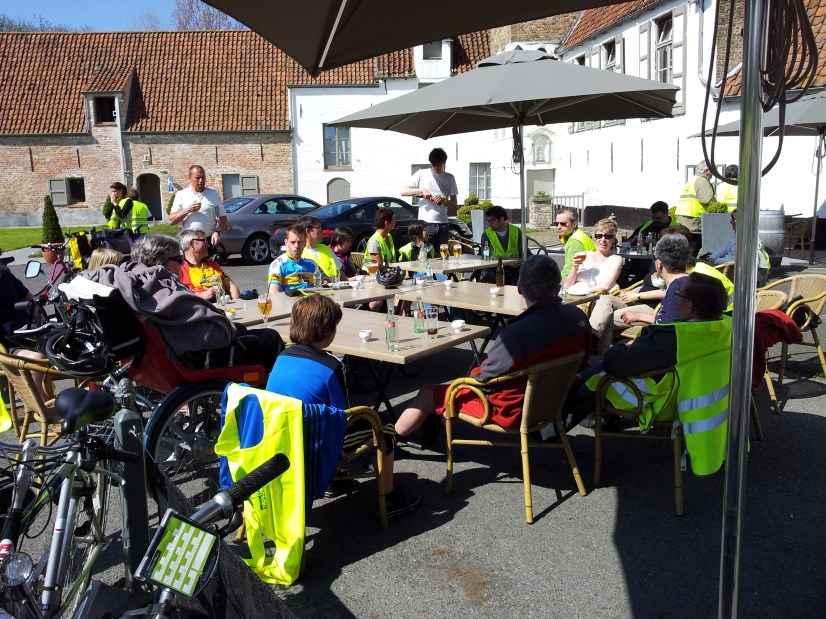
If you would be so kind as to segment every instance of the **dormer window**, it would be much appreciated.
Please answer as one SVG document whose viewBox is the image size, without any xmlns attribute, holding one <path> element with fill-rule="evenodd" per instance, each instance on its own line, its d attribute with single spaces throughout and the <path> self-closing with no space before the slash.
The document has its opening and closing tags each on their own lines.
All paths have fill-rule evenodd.
<svg viewBox="0 0 826 619">
<path fill-rule="evenodd" d="M 437 60 L 442 59 L 442 40 L 429 43 L 423 44 L 423 59 L 428 60 Z"/>
<path fill-rule="evenodd" d="M 94 122 L 96 125 L 107 124 L 115 124 L 117 120 L 116 117 L 115 98 L 113 97 L 94 97 Z"/>
</svg>

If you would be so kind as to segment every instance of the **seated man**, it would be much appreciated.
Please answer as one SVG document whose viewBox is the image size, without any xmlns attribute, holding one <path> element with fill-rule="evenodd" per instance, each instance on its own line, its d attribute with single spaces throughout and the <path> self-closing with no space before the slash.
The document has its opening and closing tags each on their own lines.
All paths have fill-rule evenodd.
<svg viewBox="0 0 826 619">
<path fill-rule="evenodd" d="M 182 268 L 181 280 L 188 288 L 200 296 L 210 301 L 216 301 L 220 288 L 233 299 L 240 298 L 240 289 L 231 278 L 223 272 L 220 266 L 212 260 L 207 259 L 208 253 L 208 242 L 204 230 L 194 229 L 188 229 L 181 232 L 180 237 L 180 246 L 185 258 Z"/>
<path fill-rule="evenodd" d="M 731 338 L 731 320 L 723 315 L 727 302 L 724 288 L 717 279 L 697 273 L 692 273 L 678 295 L 679 316 L 676 322 L 645 327 L 637 339 L 611 347 L 600 364 L 582 375 L 590 376 L 580 394 L 593 402 L 593 392 L 604 374 L 620 378 L 636 377 L 642 374 L 675 368 L 678 378 L 675 382 L 672 376 L 646 378 L 640 386 L 646 405 L 639 421 L 641 429 L 646 430 L 661 412 L 669 420 L 676 412 L 684 430 L 686 446 L 694 473 L 700 475 L 712 474 L 718 470 L 725 458 L 730 372 Z M 630 410 L 634 405 L 628 401 L 629 391 L 621 394 L 612 387 L 606 395 L 615 407 Z"/>
<path fill-rule="evenodd" d="M 707 261 L 714 265 L 722 265 L 736 260 L 736 234 L 737 212 L 734 210 L 730 212 L 730 219 L 732 232 L 728 239 L 716 250 L 712 252 L 706 257 Z M 767 254 L 763 247 L 762 242 L 758 239 L 757 257 L 758 271 L 758 286 L 765 284 L 767 277 L 769 266 L 769 259 Z"/>
<path fill-rule="evenodd" d="M 329 280 L 337 280 L 342 265 L 328 246 L 322 243 L 323 235 L 323 225 L 317 217 L 305 216 L 298 220 L 296 225 L 304 228 L 306 235 L 306 244 L 300 256 L 317 264 L 324 279 Z"/>
<path fill-rule="evenodd" d="M 559 267 L 549 256 L 531 255 L 522 265 L 517 286 L 520 294 L 526 299 L 527 309 L 514 319 L 499 335 L 481 366 L 471 371 L 471 376 L 482 381 L 529 367 L 533 364 L 588 350 L 590 346 L 591 336 L 587 318 L 578 306 L 564 305 L 558 295 L 561 283 Z M 433 443 L 442 425 L 432 411 L 440 415 L 444 413 L 444 404 L 448 385 L 424 385 L 395 423 L 398 436 L 406 436 L 427 422 L 424 428 L 423 444 Z M 522 377 L 494 387 L 488 392 L 488 398 L 494 410 L 492 420 L 504 428 L 511 429 L 519 426 L 527 379 Z M 482 409 L 478 399 L 468 397 L 462 404 L 462 412 L 481 418 Z"/>
<path fill-rule="evenodd" d="M 502 206 L 491 206 L 485 210 L 485 216 L 488 226 L 481 238 L 480 249 L 482 256 L 488 255 L 492 259 L 503 258 L 522 258 L 522 234 L 518 226 L 508 223 L 508 213 Z M 505 265 L 505 283 L 509 285 L 515 285 L 518 279 L 519 267 L 514 265 Z M 495 282 L 495 269 L 486 269 L 479 273 L 478 280 L 491 283 Z"/>
<path fill-rule="evenodd" d="M 563 280 L 567 277 L 573 267 L 574 255 L 580 252 L 591 251 L 596 251 L 596 246 L 593 240 L 578 227 L 578 215 L 577 210 L 571 207 L 562 207 L 556 212 L 555 224 L 559 239 L 565 250 L 565 256 L 564 265 L 561 271 L 561 276 Z"/>
<path fill-rule="evenodd" d="M 275 259 L 269 266 L 268 273 L 269 294 L 273 295 L 277 293 L 312 287 L 313 281 L 313 275 L 317 266 L 315 262 L 302 257 L 303 251 L 306 244 L 306 231 L 302 226 L 292 225 L 287 230 L 285 242 L 286 252 Z"/>
<path fill-rule="evenodd" d="M 428 226 L 424 221 L 418 220 L 408 225 L 408 235 L 411 241 L 398 249 L 399 261 L 408 262 L 416 261 L 425 259 L 421 252 L 426 248 L 428 257 L 432 259 L 435 255 L 434 249 L 429 243 L 429 233 Z"/>
<path fill-rule="evenodd" d="M 393 238 L 391 232 L 395 227 L 396 223 L 395 214 L 391 208 L 387 207 L 382 207 L 377 209 L 375 219 L 376 232 L 369 239 L 367 245 L 367 253 L 373 261 L 380 263 L 393 263 L 396 259 L 396 252 Z"/>
<path fill-rule="evenodd" d="M 671 218 L 668 214 L 669 206 L 665 201 L 657 201 L 650 206 L 651 218 L 634 230 L 627 241 L 632 245 L 639 240 L 643 242 L 648 234 L 653 235 L 653 248 L 664 230 L 680 225 L 676 220 Z M 627 260 L 623 268 L 624 281 L 629 285 L 644 278 L 648 272 L 648 263 L 644 260 L 633 260 Z"/>
<path fill-rule="evenodd" d="M 342 317 L 342 310 L 331 298 L 321 295 L 315 295 L 298 299 L 293 307 L 290 328 L 291 346 L 279 356 L 269 377 L 266 390 L 298 399 L 305 403 L 322 404 L 341 409 L 349 408 L 343 365 L 336 357 L 323 350 L 331 344 L 336 335 L 336 328 Z M 393 469 L 396 434 L 392 424 L 386 416 L 382 415 L 386 453 L 383 460 L 385 468 L 385 487 L 388 517 L 393 517 L 413 510 L 420 505 L 420 497 L 406 494 L 401 487 L 394 487 Z M 368 423 L 363 421 L 350 427 L 344 439 L 343 449 L 350 452 L 371 439 L 372 432 Z"/>
<path fill-rule="evenodd" d="M 229 320 L 224 313 L 210 302 L 190 291 L 180 280 L 183 258 L 178 240 L 165 235 L 149 234 L 140 238 L 133 248 L 130 262 L 119 265 L 104 265 L 91 272 L 81 272 L 81 276 L 96 282 L 117 288 L 130 308 L 146 317 L 159 331 L 169 347 L 168 356 L 175 362 L 191 368 L 203 368 L 208 361 L 210 367 L 229 366 L 231 358 L 235 364 L 260 364 L 269 372 L 278 354 L 284 349 L 283 341 L 276 331 L 269 329 L 250 330 Z"/>
</svg>

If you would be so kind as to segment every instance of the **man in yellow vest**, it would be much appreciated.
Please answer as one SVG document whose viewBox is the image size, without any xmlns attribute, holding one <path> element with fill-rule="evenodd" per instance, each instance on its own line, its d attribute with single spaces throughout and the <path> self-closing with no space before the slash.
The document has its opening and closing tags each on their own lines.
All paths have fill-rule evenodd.
<svg viewBox="0 0 826 619">
<path fill-rule="evenodd" d="M 342 264 L 329 247 L 322 242 L 324 235 L 323 225 L 318 218 L 306 216 L 299 219 L 296 225 L 305 228 L 307 242 L 300 256 L 315 263 L 321 272 L 322 278 L 328 280 L 333 280 L 338 277 Z"/>
<path fill-rule="evenodd" d="M 142 234 L 148 232 L 149 216 L 149 212 L 148 205 L 139 200 L 139 193 L 134 187 L 127 190 L 127 196 L 131 199 L 133 204 L 131 222 L 131 229 L 134 234 Z"/>
<path fill-rule="evenodd" d="M 726 180 L 731 180 L 733 184 L 726 182 L 723 183 L 717 188 L 720 189 L 719 201 L 728 205 L 728 211 L 733 211 L 737 208 L 738 190 L 737 182 L 739 174 L 739 168 L 735 163 L 725 168 L 724 176 Z"/>
<path fill-rule="evenodd" d="M 564 281 L 573 266 L 573 259 L 575 254 L 579 252 L 592 251 L 596 251 L 596 247 L 592 239 L 582 231 L 578 229 L 578 215 L 577 210 L 571 207 L 562 207 L 557 211 L 555 219 L 555 225 L 559 238 L 565 249 L 565 258 L 564 265 L 561 271 L 562 281 Z"/>
<path fill-rule="evenodd" d="M 509 223 L 507 211 L 502 206 L 491 206 L 485 210 L 485 218 L 488 226 L 481 240 L 481 249 L 484 256 L 485 247 L 489 247 L 491 258 L 522 258 L 522 252 L 521 231 L 518 226 Z"/>
<path fill-rule="evenodd" d="M 714 190 L 709 181 L 711 174 L 704 159 L 696 165 L 695 176 L 686 182 L 682 189 L 679 202 L 676 210 L 677 222 L 687 227 L 695 236 L 701 232 L 701 216 L 705 209 L 706 205 L 714 199 Z"/>
<path fill-rule="evenodd" d="M 604 374 L 620 378 L 633 378 L 641 374 L 674 368 L 677 375 L 667 374 L 660 378 L 639 379 L 634 381 L 643 396 L 645 404 L 643 417 L 639 420 L 641 429 L 646 430 L 656 419 L 669 420 L 673 418 L 675 427 L 682 427 L 692 470 L 697 475 L 714 474 L 725 462 L 730 383 L 731 319 L 723 315 L 727 302 L 724 288 L 718 280 L 698 273 L 692 273 L 678 295 L 680 319 L 674 323 L 646 326 L 633 343 L 615 345 L 606 353 L 600 366 L 589 372 L 586 388 L 593 392 Z M 630 409 L 636 407 L 636 396 L 629 391 L 612 387 L 606 395 L 615 407 Z"/>
<path fill-rule="evenodd" d="M 108 220 L 107 226 L 111 229 L 120 228 L 130 228 L 132 215 L 132 211 L 134 207 L 133 201 L 127 195 L 127 188 L 123 183 L 115 182 L 110 185 L 110 203 L 104 207 L 103 214 Z"/>
</svg>

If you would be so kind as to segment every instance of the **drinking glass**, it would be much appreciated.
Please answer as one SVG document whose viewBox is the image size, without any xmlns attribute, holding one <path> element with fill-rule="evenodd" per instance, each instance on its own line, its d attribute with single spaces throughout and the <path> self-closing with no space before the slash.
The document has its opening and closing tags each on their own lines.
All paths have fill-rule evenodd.
<svg viewBox="0 0 826 619">
<path fill-rule="evenodd" d="M 447 244 L 441 244 L 440 247 L 440 253 L 443 260 L 444 261 L 446 261 L 448 257 L 449 253 L 449 248 Z"/>
<path fill-rule="evenodd" d="M 457 259 L 461 258 L 462 252 L 462 248 L 460 243 L 454 243 L 453 248 L 453 254 L 456 259 Z"/>
<path fill-rule="evenodd" d="M 258 296 L 258 306 L 259 310 L 263 317 L 263 322 L 266 323 L 271 312 L 272 308 L 272 300 L 268 297 L 262 296 Z"/>
<path fill-rule="evenodd" d="M 438 306 L 430 305 L 425 308 L 425 318 L 427 333 L 427 337 L 430 339 L 436 338 L 438 333 Z"/>
</svg>

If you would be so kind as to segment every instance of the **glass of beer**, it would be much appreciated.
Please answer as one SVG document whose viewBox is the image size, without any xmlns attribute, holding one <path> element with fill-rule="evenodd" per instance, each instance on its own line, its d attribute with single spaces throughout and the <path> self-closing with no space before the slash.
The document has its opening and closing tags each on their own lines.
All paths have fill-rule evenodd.
<svg viewBox="0 0 826 619">
<path fill-rule="evenodd" d="M 446 261 L 448 257 L 449 253 L 449 248 L 447 244 L 446 243 L 440 245 L 440 253 L 443 260 L 444 261 Z"/>
<path fill-rule="evenodd" d="M 456 259 L 457 259 L 461 258 L 462 252 L 462 247 L 460 243 L 456 242 L 453 246 L 453 254 Z"/>
<path fill-rule="evenodd" d="M 259 296 L 257 302 L 258 300 L 258 308 L 263 317 L 263 322 L 266 323 L 271 312 L 272 308 L 272 300 L 267 296 Z"/>
</svg>

